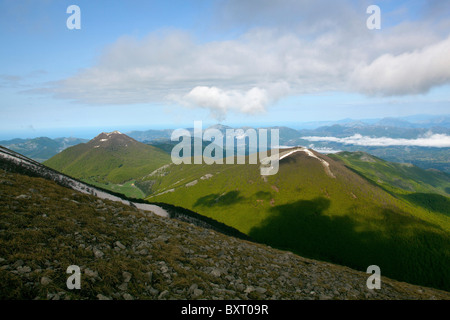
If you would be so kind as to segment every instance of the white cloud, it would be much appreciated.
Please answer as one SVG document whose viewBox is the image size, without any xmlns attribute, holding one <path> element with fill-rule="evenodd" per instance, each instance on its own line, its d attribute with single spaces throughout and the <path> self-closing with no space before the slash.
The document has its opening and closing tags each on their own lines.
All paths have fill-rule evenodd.
<svg viewBox="0 0 450 320">
<path fill-rule="evenodd" d="M 94 66 L 81 70 L 76 74 L 37 91 L 54 94 L 58 97 L 88 104 L 96 104 L 171 103 L 176 102 L 186 106 L 210 109 L 213 116 L 223 118 L 229 112 L 240 112 L 249 114 L 261 112 L 283 96 L 332 91 L 361 92 L 366 94 L 397 95 L 417 94 L 450 82 L 450 38 L 442 40 L 441 31 L 435 31 L 432 25 L 423 22 L 417 27 L 405 23 L 376 32 L 367 29 L 365 21 L 367 17 L 364 6 L 350 1 L 337 2 L 304 0 L 260 1 L 230 1 L 220 8 L 222 25 L 228 21 L 232 26 L 238 21 L 249 21 L 250 26 L 239 37 L 229 40 L 198 42 L 188 32 L 174 31 L 163 33 L 152 33 L 142 39 L 122 37 L 105 49 Z"/>
<path fill-rule="evenodd" d="M 450 136 L 443 134 L 435 134 L 429 133 L 429 134 L 413 139 L 394 138 L 384 137 L 375 137 L 363 136 L 360 134 L 356 134 L 352 136 L 348 137 L 341 138 L 335 137 L 327 137 L 311 136 L 303 137 L 301 138 L 310 141 L 324 141 L 335 142 L 344 144 L 349 145 L 372 146 L 409 146 L 432 147 L 450 147 Z"/>
<path fill-rule="evenodd" d="M 427 92 L 433 87 L 450 83 L 450 36 L 446 39 L 428 46 L 421 50 L 417 50 L 400 54 L 395 56 L 391 54 L 385 54 L 379 57 L 369 64 L 359 67 L 352 76 L 354 84 L 363 92 L 370 94 L 393 95 L 418 94 Z"/>
<path fill-rule="evenodd" d="M 120 39 L 105 51 L 98 64 L 56 84 L 55 88 L 50 88 L 58 97 L 72 99 L 82 103 L 109 104 L 145 103 L 155 101 L 181 101 L 183 97 L 190 99 L 191 104 L 196 101 L 202 102 L 200 107 L 207 107 L 205 101 L 194 95 L 193 90 L 198 87 L 217 88 L 209 91 L 209 95 L 216 100 L 210 102 L 212 110 L 238 110 L 245 113 L 264 110 L 264 106 L 291 92 L 298 93 L 314 92 L 326 89 L 336 89 L 336 77 L 343 77 L 348 64 L 347 60 L 336 63 L 331 52 L 324 49 L 335 44 L 324 37 L 318 38 L 313 46 L 291 33 L 278 33 L 272 30 L 252 30 L 236 40 L 212 42 L 198 45 L 185 33 L 177 32 L 169 34 L 161 38 L 153 34 L 142 40 L 127 38 Z M 237 102 L 234 107 L 221 108 L 224 94 L 229 96 L 231 103 Z M 220 101 L 216 99 L 219 92 L 221 96 Z M 237 99 L 241 96 L 247 98 Z"/>
<path fill-rule="evenodd" d="M 225 91 L 215 87 L 197 86 L 182 98 L 182 101 L 189 106 L 198 106 L 204 108 L 210 109 L 213 116 L 219 120 L 223 120 L 226 114 L 230 110 L 237 110 L 246 114 L 255 114 L 264 112 L 269 102 L 269 98 L 266 90 L 255 87 L 244 93 L 234 90 Z"/>
</svg>

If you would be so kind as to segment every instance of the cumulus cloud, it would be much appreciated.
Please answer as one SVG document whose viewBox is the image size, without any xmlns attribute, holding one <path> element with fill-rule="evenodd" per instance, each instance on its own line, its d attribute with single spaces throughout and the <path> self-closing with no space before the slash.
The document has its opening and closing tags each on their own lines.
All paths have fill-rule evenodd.
<svg viewBox="0 0 450 320">
<path fill-rule="evenodd" d="M 364 6 L 351 1 L 333 2 L 323 0 L 239 1 L 225 1 L 218 9 L 218 22 L 223 25 L 235 25 L 239 20 L 245 31 L 234 39 L 200 42 L 187 32 L 175 31 L 160 33 L 152 33 L 141 39 L 126 36 L 122 37 L 105 49 L 94 66 L 81 70 L 77 74 L 35 91 L 53 94 L 58 97 L 88 104 L 175 103 L 190 107 L 208 108 L 216 118 L 223 119 L 229 111 L 252 114 L 264 111 L 282 96 L 332 91 L 359 92 L 370 95 L 402 95 L 422 93 L 433 87 L 450 83 L 450 38 L 443 39 L 442 31 L 436 32 L 431 25 L 424 22 L 418 28 L 405 23 L 384 29 L 379 33 L 368 30 L 365 21 L 367 17 Z"/>
<path fill-rule="evenodd" d="M 352 136 L 343 138 L 333 137 L 307 136 L 301 138 L 310 141 L 326 141 L 340 143 L 348 145 L 373 146 L 409 146 L 432 147 L 437 147 L 441 148 L 446 147 L 450 147 L 450 136 L 443 134 L 435 134 L 429 133 L 429 134 L 413 139 L 394 138 L 384 137 L 375 137 L 363 136 L 360 134 L 356 134 Z"/>
<path fill-rule="evenodd" d="M 433 87 L 450 83 L 450 36 L 447 39 L 428 46 L 421 50 L 403 53 L 395 56 L 391 54 L 384 54 L 369 64 L 359 67 L 352 76 L 352 80 L 361 91 L 370 94 L 393 95 L 418 94 L 427 92 Z"/>
<path fill-rule="evenodd" d="M 266 90 L 255 87 L 244 93 L 233 90 L 225 91 L 215 87 L 198 86 L 193 89 L 186 95 L 182 99 L 188 106 L 198 106 L 204 108 L 210 109 L 213 116 L 219 120 L 223 120 L 229 110 L 237 110 L 243 113 L 250 114 L 255 114 L 264 112 L 269 102 L 269 98 Z"/>
<path fill-rule="evenodd" d="M 197 88 L 209 87 L 208 95 L 215 99 L 211 104 L 212 110 L 238 110 L 248 114 L 256 110 L 263 111 L 268 101 L 276 101 L 279 97 L 291 93 L 317 92 L 327 88 L 331 90 L 337 87 L 336 78 L 344 77 L 345 71 L 352 62 L 345 60 L 337 62 L 333 58 L 334 54 L 325 48 L 334 47 L 334 42 L 329 39 L 320 37 L 313 45 L 291 33 L 281 33 L 266 29 L 251 30 L 238 39 L 198 44 L 187 33 L 179 32 L 171 33 L 162 37 L 154 34 L 142 40 L 127 38 L 120 39 L 105 51 L 98 64 L 56 84 L 51 90 L 59 97 L 71 99 L 84 103 L 111 104 L 144 103 L 154 101 L 181 101 L 183 97 L 188 98 L 190 104 L 196 101 L 202 102 L 200 107 L 206 107 L 204 99 L 197 97 L 200 92 L 205 94 L 206 90 Z M 227 100 L 236 107 L 221 108 L 224 96 L 228 96 Z"/>
</svg>

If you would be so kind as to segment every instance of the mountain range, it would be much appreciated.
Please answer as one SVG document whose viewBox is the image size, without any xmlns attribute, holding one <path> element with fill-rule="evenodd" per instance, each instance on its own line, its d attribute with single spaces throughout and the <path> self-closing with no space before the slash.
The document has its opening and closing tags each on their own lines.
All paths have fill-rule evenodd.
<svg viewBox="0 0 450 320">
<path fill-rule="evenodd" d="M 0 299 L 68 300 L 153 299 L 165 300 L 180 299 L 241 299 L 296 299 L 450 299 L 448 292 L 395 281 L 383 275 L 381 289 L 369 290 L 366 285 L 368 274 L 337 265 L 302 257 L 287 251 L 282 251 L 205 228 L 190 220 L 186 222 L 156 215 L 123 201 L 111 201 L 115 196 L 86 185 L 7 149 L 0 147 L 0 203 L 3 210 L 0 216 Z M 81 290 L 68 290 L 67 285 L 67 267 L 76 263 L 81 269 Z"/>
<path fill-rule="evenodd" d="M 304 146 L 326 154 L 341 151 L 359 151 L 366 152 L 388 161 L 396 162 L 409 163 L 425 169 L 435 169 L 450 173 L 450 148 L 447 141 L 450 134 L 450 116 L 417 115 L 407 117 L 357 120 L 351 119 L 345 119 L 337 121 L 325 121 L 295 125 L 296 129 L 284 126 L 266 127 L 264 129 L 278 129 L 280 134 L 280 145 L 291 147 Z M 49 159 L 69 146 L 87 142 L 89 140 L 73 138 L 62 138 L 52 139 L 43 137 L 32 139 L 16 139 L 4 141 L 0 141 L 0 145 L 4 146 L 41 162 Z M 178 142 L 170 141 L 172 129 L 162 130 L 131 131 L 126 134 L 137 141 L 157 147 L 169 153 Z M 224 133 L 232 127 L 221 125 L 210 126 Z M 186 128 L 192 134 L 193 128 Z M 244 131 L 250 127 L 241 127 Z M 422 142 L 416 143 L 417 138 Z M 430 137 L 434 139 L 426 142 Z"/>
<path fill-rule="evenodd" d="M 413 164 L 424 169 L 436 169 L 450 174 L 450 148 L 447 141 L 450 134 L 450 116 L 429 116 L 423 115 L 413 117 L 376 119 L 368 120 L 358 120 L 346 119 L 334 122 L 318 122 L 299 130 L 283 126 L 265 127 L 261 129 L 279 129 L 280 145 L 291 147 L 304 146 L 326 154 L 341 151 L 360 151 L 368 153 L 388 161 Z M 170 138 L 171 130 L 130 131 L 131 136 L 142 142 L 159 147 L 169 152 L 177 142 L 172 142 Z M 226 136 L 226 130 L 232 127 L 222 125 L 210 126 L 219 130 Z M 434 140 L 427 141 L 431 136 Z M 244 130 L 250 127 L 240 127 Z M 414 140 L 421 140 L 420 144 Z"/>
<path fill-rule="evenodd" d="M 301 123 L 296 126 L 297 129 L 316 129 L 320 127 L 338 125 L 346 127 L 379 126 L 401 127 L 408 128 L 425 128 L 427 129 L 435 127 L 444 127 L 448 128 L 450 125 L 450 115 L 434 115 L 420 114 L 422 115 L 417 115 L 401 117 L 391 117 L 357 120 L 349 118 L 343 119 L 336 121 L 323 121 L 307 122 Z"/>
<path fill-rule="evenodd" d="M 310 258 L 332 262 L 361 270 L 376 262 L 387 276 L 403 281 L 449 290 L 450 275 L 446 269 L 450 262 L 449 249 L 449 176 L 441 172 L 424 170 L 414 166 L 390 163 L 366 153 L 345 152 L 327 156 L 306 148 L 299 147 L 280 150 L 281 158 L 279 172 L 272 176 L 260 176 L 260 165 L 228 165 L 192 165 L 171 163 L 169 155 L 162 150 L 139 142 L 118 132 L 100 134 L 88 143 L 68 148 L 44 164 L 64 173 L 117 192 L 132 188 L 137 189 L 151 202 L 169 204 L 184 208 L 229 226 L 257 241 Z"/>
</svg>

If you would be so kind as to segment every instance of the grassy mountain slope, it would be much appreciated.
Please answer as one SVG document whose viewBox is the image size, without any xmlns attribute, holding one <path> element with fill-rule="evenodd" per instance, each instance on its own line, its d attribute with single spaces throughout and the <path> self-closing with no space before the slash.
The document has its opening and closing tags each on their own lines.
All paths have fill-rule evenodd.
<svg viewBox="0 0 450 320">
<path fill-rule="evenodd" d="M 385 274 L 397 279 L 446 289 L 450 289 L 450 275 L 448 268 L 450 261 L 450 218 L 444 214 L 419 207 L 404 199 L 396 197 L 348 168 L 342 163 L 324 155 L 314 154 L 329 163 L 330 175 L 321 162 L 303 152 L 298 152 L 280 161 L 280 170 L 275 176 L 261 177 L 258 165 L 170 165 L 158 174 L 154 188 L 155 193 L 146 199 L 153 201 L 160 201 L 182 206 L 227 224 L 249 235 L 256 240 L 276 247 L 290 250 L 309 257 L 338 263 L 362 270 L 373 264 L 379 265 Z"/>
<path fill-rule="evenodd" d="M 413 165 L 408 164 L 387 162 L 363 152 L 342 152 L 334 155 L 330 155 L 331 158 L 341 161 L 350 168 L 379 185 L 396 196 L 401 197 L 416 205 L 418 205 L 430 211 L 439 212 L 448 216 L 450 215 L 450 175 L 446 173 L 435 170 L 424 170 Z"/>
<path fill-rule="evenodd" d="M 447 196 L 450 195 L 450 175 L 436 170 L 425 170 L 410 164 L 388 162 L 364 152 L 341 152 L 336 154 L 330 155 L 331 158 L 342 161 L 343 163 L 390 191 L 398 193 L 418 192 L 435 193 Z"/>
<path fill-rule="evenodd" d="M 145 176 L 170 161 L 170 156 L 160 149 L 138 142 L 131 138 L 123 134 L 118 133 L 102 134 L 85 144 L 80 144 L 67 149 L 48 160 L 44 164 L 54 169 L 79 179 L 116 191 L 121 191 L 129 195 L 135 194 L 140 196 L 140 190 L 133 191 L 134 186 L 126 183 L 137 178 Z"/>
<path fill-rule="evenodd" d="M 0 205 L 3 209 L 0 216 L 0 299 L 51 299 L 55 300 L 96 299 L 446 299 L 450 299 L 450 293 L 391 280 L 382 273 L 382 285 L 380 290 L 369 290 L 366 286 L 368 274 L 340 266 L 304 258 L 293 254 L 228 236 L 176 220 L 149 214 L 117 202 L 103 200 L 62 187 L 51 181 L 10 172 L 0 169 Z M 81 268 L 81 290 L 69 290 L 65 284 L 69 276 L 66 272 L 67 267 L 74 264 Z"/>
</svg>

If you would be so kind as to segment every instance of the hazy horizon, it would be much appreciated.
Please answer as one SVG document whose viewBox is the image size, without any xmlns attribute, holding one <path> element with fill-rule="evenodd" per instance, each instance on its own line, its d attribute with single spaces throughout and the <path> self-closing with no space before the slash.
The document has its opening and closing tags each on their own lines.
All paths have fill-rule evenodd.
<svg viewBox="0 0 450 320">
<path fill-rule="evenodd" d="M 184 125 L 166 124 L 131 126 L 111 126 L 59 128 L 28 128 L 16 130 L 4 131 L 0 131 L 0 140 L 25 139 L 31 139 L 43 137 L 47 137 L 52 139 L 59 138 L 74 138 L 91 139 L 103 132 L 119 131 L 123 133 L 127 133 L 135 131 L 159 130 L 185 128 L 193 128 L 193 122 Z M 360 119 L 348 118 L 344 118 L 336 120 L 325 120 L 300 122 L 266 123 L 247 123 L 209 122 L 203 122 L 204 129 L 210 126 L 218 124 L 229 126 L 233 128 L 243 127 L 247 126 L 257 128 L 277 126 L 281 126 L 291 128 L 296 130 L 305 129 L 314 129 L 328 124 L 326 123 L 337 123 L 349 121 L 359 121 L 367 123 L 375 122 L 387 118 L 392 118 L 396 119 L 396 117 L 385 117 L 386 118 L 364 118 Z M 440 117 L 449 117 L 450 114 L 430 115 L 421 114 L 423 115 L 410 115 L 413 117 L 420 117 L 424 115 L 425 119 Z M 398 119 L 402 119 L 406 117 L 397 117 Z M 414 120 L 410 123 L 417 123 Z"/>
</svg>

